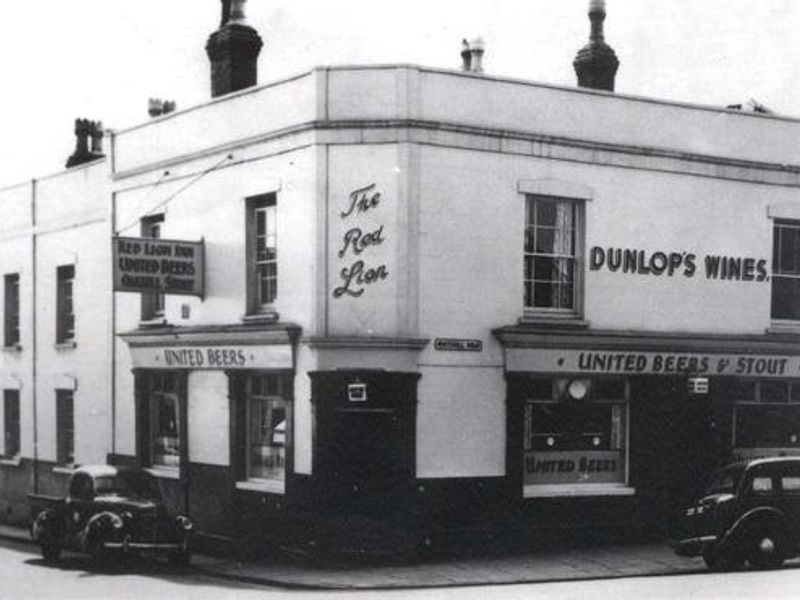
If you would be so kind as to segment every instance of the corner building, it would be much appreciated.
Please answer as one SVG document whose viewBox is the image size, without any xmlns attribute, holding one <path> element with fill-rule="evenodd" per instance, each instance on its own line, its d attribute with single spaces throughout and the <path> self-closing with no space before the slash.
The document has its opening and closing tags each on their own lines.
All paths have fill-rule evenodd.
<svg viewBox="0 0 800 600">
<path fill-rule="evenodd" d="M 320 68 L 290 79 L 236 92 L 116 133 L 112 145 L 112 230 L 118 234 L 204 242 L 204 297 L 114 293 L 113 462 L 145 465 L 159 475 L 173 502 L 189 512 L 206 540 L 305 545 L 349 551 L 402 550 L 464 538 L 534 541 L 557 531 L 663 533 L 673 512 L 697 490 L 714 467 L 736 457 L 793 453 L 800 447 L 800 355 L 796 279 L 800 233 L 800 121 L 785 118 L 405 65 Z"/>
</svg>

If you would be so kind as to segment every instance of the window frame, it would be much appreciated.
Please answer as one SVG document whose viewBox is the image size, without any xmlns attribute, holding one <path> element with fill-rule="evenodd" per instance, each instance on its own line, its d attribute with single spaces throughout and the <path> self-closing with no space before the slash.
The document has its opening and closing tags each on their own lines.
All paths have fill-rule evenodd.
<svg viewBox="0 0 800 600">
<path fill-rule="evenodd" d="M 15 349 L 20 347 L 20 273 L 9 273 L 4 275 L 4 305 L 3 309 L 4 315 L 4 332 L 3 347 Z"/>
<path fill-rule="evenodd" d="M 800 307 L 796 317 L 781 315 L 776 315 L 776 285 L 783 281 L 792 280 L 797 280 L 797 284 L 800 285 L 800 249 L 798 249 L 798 256 L 793 257 L 799 265 L 795 273 L 781 272 L 781 249 L 782 229 L 794 229 L 800 236 L 800 220 L 785 218 L 774 218 L 772 226 L 772 256 L 770 274 L 770 318 L 772 322 L 796 325 L 800 325 Z"/>
<path fill-rule="evenodd" d="M 269 370 L 263 371 L 244 370 L 229 372 L 230 444 L 231 464 L 234 471 L 237 489 L 267 493 L 284 494 L 293 468 L 292 450 L 293 446 L 293 423 L 294 418 L 293 391 L 294 377 L 293 372 L 284 370 Z M 252 439 L 251 426 L 252 380 L 257 377 L 274 378 L 276 394 L 267 394 L 266 398 L 282 401 L 285 414 L 285 425 L 283 447 L 283 470 L 281 479 L 253 476 L 251 468 L 251 445 Z"/>
<path fill-rule="evenodd" d="M 247 317 L 277 318 L 275 307 L 280 292 L 279 285 L 279 278 L 277 194 L 274 192 L 246 198 L 246 257 Z M 261 260 L 257 257 L 258 227 L 258 218 L 260 214 L 265 214 L 265 230 L 263 235 L 266 239 L 266 248 L 273 248 L 273 258 Z M 258 272 L 259 265 L 274 266 L 274 276 L 269 277 L 273 282 L 273 291 L 265 301 L 261 296 L 260 278 Z M 270 236 L 274 245 L 268 245 Z"/>
<path fill-rule="evenodd" d="M 736 397 L 732 397 L 731 447 L 735 455 L 743 457 L 752 455 L 751 451 L 772 453 L 776 455 L 780 452 L 800 453 L 800 380 L 788 380 L 782 379 L 770 380 L 746 379 L 738 383 L 742 389 L 734 392 L 738 393 Z M 742 445 L 740 431 L 741 420 L 744 411 L 753 409 L 776 410 L 789 413 L 795 412 L 795 421 L 799 423 L 795 441 L 788 439 L 781 445 L 764 445 L 763 443 L 754 445 Z M 769 386 L 782 386 L 786 389 L 784 399 L 776 400 L 770 398 L 764 393 L 764 389 Z M 790 421 L 784 416 L 780 420 L 783 425 Z"/>
<path fill-rule="evenodd" d="M 546 190 L 523 190 L 524 206 L 523 205 L 522 294 L 523 320 L 580 320 L 584 312 L 584 290 L 586 273 L 584 256 L 586 245 L 586 203 L 589 198 L 549 194 Z M 536 231 L 537 227 L 550 230 L 550 226 L 539 226 L 535 220 L 537 200 L 547 202 L 566 203 L 571 207 L 572 217 L 572 251 L 570 255 L 539 253 L 535 247 L 528 252 L 527 242 L 530 229 Z M 535 306 L 536 282 L 535 275 L 529 278 L 530 272 L 527 263 L 529 258 L 533 262 L 540 258 L 572 261 L 572 282 L 571 307 Z"/>
<path fill-rule="evenodd" d="M 618 481 L 534 482 L 526 482 L 524 471 L 522 473 L 523 498 L 571 496 L 634 495 L 635 491 L 630 485 L 630 462 L 631 458 L 630 441 L 631 422 L 630 407 L 631 388 L 630 379 L 623 377 L 596 377 L 537 374 L 531 381 L 538 380 L 542 382 L 550 379 L 550 385 L 546 395 L 534 396 L 530 389 L 526 392 L 522 405 L 522 445 L 516 450 L 522 453 L 522 469 L 525 469 L 526 454 L 535 452 L 529 441 L 532 437 L 528 415 L 528 405 L 543 405 L 556 406 L 580 403 L 621 407 L 617 417 L 622 419 L 621 429 L 618 433 L 619 449 L 598 449 L 599 452 L 620 451 L 622 479 Z M 574 380 L 589 381 L 589 394 L 583 399 L 579 400 L 567 398 L 569 385 Z M 622 397 L 598 396 L 597 391 L 599 382 L 613 381 L 622 384 Z M 613 407 L 610 414 L 612 428 L 610 440 L 614 437 L 614 412 Z M 592 453 L 592 449 L 579 449 L 575 452 Z M 572 450 L 553 450 L 553 452 L 571 452 Z M 546 450 L 538 450 L 536 452 L 547 454 Z"/>
<path fill-rule="evenodd" d="M 56 461 L 57 465 L 69 467 L 75 465 L 75 443 L 76 437 L 75 433 L 74 390 L 68 389 L 56 389 Z"/>
<path fill-rule="evenodd" d="M 7 460 L 19 457 L 21 453 L 21 420 L 20 391 L 17 389 L 3 389 L 3 423 L 4 441 L 2 458 Z M 10 425 L 13 425 L 13 430 L 9 431 Z M 10 447 L 10 438 L 12 447 Z"/>
<path fill-rule="evenodd" d="M 76 332 L 76 324 L 74 303 L 75 279 L 75 264 L 57 266 L 56 271 L 56 344 L 68 344 L 75 342 Z"/>
<path fill-rule="evenodd" d="M 165 294 L 161 292 L 141 293 L 141 321 L 145 322 L 156 321 L 163 324 L 165 314 Z M 161 229 L 165 218 L 163 213 L 158 214 L 146 216 L 141 219 L 140 230 L 141 237 L 146 238 L 161 239 Z"/>
<path fill-rule="evenodd" d="M 151 468 L 170 471 L 179 471 L 183 462 L 183 429 L 186 425 L 181 405 L 181 384 L 179 375 L 169 371 L 156 371 L 151 373 L 147 393 L 147 416 L 149 423 L 147 446 L 147 462 Z M 176 424 L 175 428 L 177 449 L 177 464 L 167 464 L 163 462 L 156 462 L 156 438 L 158 433 L 159 413 L 158 399 L 163 400 L 168 399 L 173 402 L 174 406 Z M 161 389 L 156 389 L 155 383 L 159 382 L 163 384 L 166 378 L 172 378 L 172 389 L 168 391 Z"/>
</svg>

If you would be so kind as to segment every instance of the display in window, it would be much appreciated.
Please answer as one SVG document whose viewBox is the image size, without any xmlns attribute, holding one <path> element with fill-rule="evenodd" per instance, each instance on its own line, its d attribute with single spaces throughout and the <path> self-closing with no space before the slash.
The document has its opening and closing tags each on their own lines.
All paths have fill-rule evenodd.
<svg viewBox="0 0 800 600">
<path fill-rule="evenodd" d="M 571 382 L 554 382 L 552 400 L 531 400 L 526 403 L 524 440 L 523 481 L 525 485 L 550 484 L 625 483 L 625 462 L 626 404 L 623 397 L 615 401 L 599 400 L 587 380 L 575 380 Z M 614 389 L 605 385 L 603 390 Z"/>
</svg>

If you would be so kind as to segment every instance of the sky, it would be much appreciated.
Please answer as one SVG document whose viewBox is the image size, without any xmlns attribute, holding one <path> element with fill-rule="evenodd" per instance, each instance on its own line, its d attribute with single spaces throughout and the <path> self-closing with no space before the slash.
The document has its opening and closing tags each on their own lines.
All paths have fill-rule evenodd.
<svg viewBox="0 0 800 600">
<path fill-rule="evenodd" d="M 3 75 L 0 105 L 0 187 L 58 172 L 74 148 L 74 118 L 100 119 L 107 128 L 122 129 L 147 120 L 147 99 L 153 97 L 175 100 L 180 110 L 210 99 L 210 70 L 204 47 L 209 34 L 219 26 L 220 0 L 40 0 L 4 3 L 0 55 L 0 71 Z M 260 84 L 300 73 L 319 65 L 403 63 L 459 69 L 461 39 L 482 36 L 486 43 L 484 65 L 486 74 L 574 87 L 573 56 L 588 40 L 587 0 L 403 0 L 399 2 L 356 0 L 247 0 L 247 18 L 266 42 L 259 59 Z M 607 0 L 606 39 L 621 61 L 615 86 L 618 93 L 718 106 L 755 100 L 781 115 L 800 117 L 800 3 L 796 0 Z"/>
</svg>

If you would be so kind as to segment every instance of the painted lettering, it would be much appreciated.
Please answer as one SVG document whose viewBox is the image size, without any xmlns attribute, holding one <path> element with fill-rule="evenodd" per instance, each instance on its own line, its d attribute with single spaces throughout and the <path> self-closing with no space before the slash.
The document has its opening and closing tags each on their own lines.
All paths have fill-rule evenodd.
<svg viewBox="0 0 800 600">
<path fill-rule="evenodd" d="M 375 192 L 376 184 L 373 183 L 353 191 L 349 195 L 349 204 L 348 209 L 340 213 L 341 218 L 346 218 L 351 215 L 355 211 L 362 213 L 379 205 L 381 196 L 380 192 Z"/>
<path fill-rule="evenodd" d="M 357 227 L 352 228 L 346 232 L 343 238 L 343 245 L 337 254 L 340 258 L 344 257 L 347 252 L 348 248 L 352 249 L 353 254 L 358 255 L 368 247 L 381 244 L 384 241 L 383 236 L 383 224 L 379 228 L 371 232 L 364 233 L 361 228 Z"/>
</svg>

